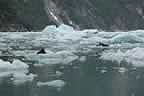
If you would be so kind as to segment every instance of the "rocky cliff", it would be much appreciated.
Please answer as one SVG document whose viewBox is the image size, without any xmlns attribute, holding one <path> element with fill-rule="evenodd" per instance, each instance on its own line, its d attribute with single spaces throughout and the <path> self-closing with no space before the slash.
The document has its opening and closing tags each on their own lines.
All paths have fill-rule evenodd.
<svg viewBox="0 0 144 96">
<path fill-rule="evenodd" d="M 49 25 L 54 24 L 59 25 L 63 23 L 70 25 L 77 29 L 96 28 L 109 31 L 126 30 L 144 29 L 144 0 L 93 0 L 0 0 L 0 5 L 4 5 L 5 4 L 4 8 L 0 8 L 0 12 L 6 16 L 0 16 L 0 23 L 1 27 L 0 29 L 2 29 L 3 24 L 12 26 L 17 25 L 15 28 L 19 30 L 19 29 L 28 30 L 32 30 L 37 31 L 42 29 L 47 25 Z"/>
</svg>

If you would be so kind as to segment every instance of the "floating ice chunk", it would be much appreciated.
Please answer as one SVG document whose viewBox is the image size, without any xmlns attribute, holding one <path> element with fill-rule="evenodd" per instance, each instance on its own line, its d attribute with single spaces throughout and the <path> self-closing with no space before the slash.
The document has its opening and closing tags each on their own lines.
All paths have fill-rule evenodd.
<svg viewBox="0 0 144 96">
<path fill-rule="evenodd" d="M 8 72 L 10 71 L 6 72 L 0 72 L 0 79 L 4 77 L 8 77 L 12 76 L 12 72 Z"/>
<path fill-rule="evenodd" d="M 109 51 L 104 51 L 101 56 L 100 58 L 106 60 L 118 61 L 119 64 L 122 60 L 123 60 L 125 55 L 121 50 L 117 50 L 116 52 L 113 50 L 107 50 Z"/>
<path fill-rule="evenodd" d="M 8 62 L 3 62 L 5 61 L 0 60 L 0 71 L 12 69 L 13 67 L 13 65 Z"/>
<path fill-rule="evenodd" d="M 21 39 L 23 38 L 24 39 L 25 38 L 27 38 L 22 35 L 17 34 L 13 33 L 15 34 L 9 34 L 7 38 L 12 39 L 16 39 L 14 40 Z"/>
<path fill-rule="evenodd" d="M 62 76 L 64 74 L 62 72 L 58 71 L 56 71 L 56 75 L 58 76 Z"/>
<path fill-rule="evenodd" d="M 78 56 L 69 56 L 65 58 L 64 58 L 62 62 L 62 64 L 69 64 L 74 61 L 78 59 Z"/>
<path fill-rule="evenodd" d="M 99 71 L 102 73 L 106 73 L 108 71 L 103 69 Z"/>
<path fill-rule="evenodd" d="M 57 28 L 55 25 L 48 25 L 50 26 L 46 26 L 43 30 L 42 32 L 52 32 L 58 29 Z"/>
<path fill-rule="evenodd" d="M 11 70 L 23 69 L 27 69 L 29 66 L 28 65 L 24 63 L 19 60 L 14 60 L 12 64 L 11 63 L 0 60 L 0 69 L 1 71 L 6 70 L 4 71 L 8 70 L 6 71 Z"/>
<path fill-rule="evenodd" d="M 82 36 L 86 33 L 83 32 L 74 30 L 73 27 L 63 24 L 61 25 L 57 28 L 58 32 L 56 38 L 58 39 L 56 40 L 63 41 L 68 41 L 66 40 L 70 41 L 68 40 L 72 41 L 76 41 L 82 39 Z"/>
<path fill-rule="evenodd" d="M 15 85 L 25 83 L 27 81 L 32 81 L 34 76 L 33 74 L 26 75 L 27 72 L 28 74 L 28 70 L 29 66 L 23 62 L 22 62 L 19 60 L 14 60 L 12 64 L 8 62 L 3 62 L 5 61 L 0 60 L 0 75 L 1 73 L 0 78 L 7 76 L 11 76 L 12 77 L 11 80 L 13 80 L 14 84 L 17 84 Z"/>
<path fill-rule="evenodd" d="M 120 34 L 120 32 L 98 32 L 97 36 L 103 38 L 112 38 Z"/>
<path fill-rule="evenodd" d="M 124 73 L 128 70 L 126 68 L 122 67 L 120 67 L 118 71 L 118 72 L 123 73 Z"/>
<path fill-rule="evenodd" d="M 68 32 L 73 32 L 74 31 L 73 27 L 63 24 L 62 24 L 56 29 L 60 31 L 58 32 L 65 32 L 63 33 Z"/>
<path fill-rule="evenodd" d="M 60 51 L 56 52 L 56 55 L 63 56 L 64 57 L 69 56 L 73 56 L 74 55 L 71 51 L 67 51 L 63 50 L 65 51 Z"/>
<path fill-rule="evenodd" d="M 32 74 L 27 75 L 23 73 L 16 73 L 13 75 L 13 79 L 12 79 L 15 85 L 19 85 L 25 83 L 25 82 L 29 82 L 33 81 L 33 80 L 36 75 Z"/>
<path fill-rule="evenodd" d="M 110 41 L 107 39 L 95 36 L 96 37 L 92 37 L 85 39 L 84 38 L 81 42 L 80 40 L 80 44 L 88 44 L 86 45 L 92 44 L 97 45 L 99 42 L 108 44 Z"/>
<path fill-rule="evenodd" d="M 39 62 L 41 64 L 47 64 L 51 65 L 56 64 L 61 64 L 62 60 L 61 58 L 47 58 L 43 59 L 40 59 Z"/>
<path fill-rule="evenodd" d="M 13 68 L 16 69 L 28 69 L 29 67 L 27 64 L 19 60 L 14 60 L 12 64 Z"/>
<path fill-rule="evenodd" d="M 50 55 L 54 55 L 55 53 L 52 51 L 46 49 L 46 53 Z"/>
<path fill-rule="evenodd" d="M 18 60 L 14 60 L 14 61 L 11 65 L 11 63 L 0 60 L 0 75 L 1 73 L 0 77 L 11 76 L 14 74 L 19 73 L 26 74 L 28 71 L 28 67 L 30 67 L 26 64 Z"/>
<path fill-rule="evenodd" d="M 43 33 L 48 36 L 45 38 L 49 38 L 47 39 L 54 41 L 52 40 L 57 40 L 58 42 L 62 41 L 61 42 L 69 40 L 72 40 L 73 41 L 81 39 L 82 34 L 80 33 L 82 32 L 76 32 L 73 28 L 73 27 L 72 27 L 64 24 L 60 25 L 57 29 L 56 26 L 48 26 L 41 32 L 45 32 Z"/>
<path fill-rule="evenodd" d="M 142 48 L 136 47 L 138 48 L 134 48 L 130 50 L 129 50 L 124 54 L 126 54 L 125 58 L 126 56 L 126 60 L 128 63 L 132 63 L 134 65 L 132 66 L 140 67 L 144 67 L 144 62 L 143 64 L 144 60 L 144 54 L 141 53 L 144 53 L 144 48 Z"/>
<path fill-rule="evenodd" d="M 40 62 L 44 62 L 42 63 L 46 62 L 48 64 L 68 64 L 77 59 L 78 59 L 78 56 L 74 55 L 72 52 L 68 51 L 59 51 L 57 52 L 52 55 L 47 55 L 49 56 L 43 55 L 39 55 L 41 56 L 40 61 Z"/>
<path fill-rule="evenodd" d="M 82 56 L 79 58 L 80 62 L 85 62 L 86 60 L 86 56 Z"/>
<path fill-rule="evenodd" d="M 38 81 L 37 86 L 41 87 L 42 86 L 47 86 L 57 88 L 58 92 L 59 91 L 64 87 L 66 83 L 62 80 L 52 80 L 54 81 L 44 82 L 39 82 Z"/>
<path fill-rule="evenodd" d="M 113 43 L 143 43 L 144 41 L 143 39 L 135 34 L 127 33 L 124 33 L 120 34 L 112 38 L 111 41 Z"/>
<path fill-rule="evenodd" d="M 144 67 L 144 62 L 143 64 L 144 60 L 144 54 L 141 53 L 144 53 L 144 48 L 140 48 L 138 47 L 136 48 L 130 49 L 122 52 L 121 50 L 117 50 L 117 51 L 112 50 L 104 51 L 101 56 L 100 58 L 104 60 L 118 61 L 117 62 L 119 63 L 124 60 L 125 61 L 128 63 L 129 63 L 136 67 Z"/>
<path fill-rule="evenodd" d="M 133 50 L 128 50 L 126 54 L 128 55 L 126 56 L 128 56 L 135 59 L 142 60 L 144 59 L 144 54 L 141 54 L 144 52 L 144 48 L 137 47 L 135 48 L 131 49 Z"/>
<path fill-rule="evenodd" d="M 98 30 L 96 29 L 85 29 L 81 31 L 85 33 L 89 33 L 93 34 L 98 33 Z"/>
<path fill-rule="evenodd" d="M 56 38 L 56 34 L 58 34 L 58 31 L 55 25 L 50 25 L 52 26 L 48 26 L 42 31 L 43 33 L 40 38 L 37 38 L 38 41 L 38 39 L 41 40 L 48 40 L 46 39 L 51 40 L 55 40 Z"/>
<path fill-rule="evenodd" d="M 62 62 L 60 63 L 64 64 L 68 64 L 72 62 L 73 61 L 78 59 L 78 56 L 74 55 L 72 52 L 68 51 L 59 51 L 61 52 L 57 52 L 56 55 L 58 55 L 60 58 L 61 56 Z"/>
<path fill-rule="evenodd" d="M 27 56 L 27 58 L 31 60 L 35 60 L 39 62 L 39 64 L 68 64 L 77 59 L 78 59 L 78 56 L 77 56 L 70 51 L 64 51 L 52 52 L 47 50 L 46 52 L 48 53 L 44 54 L 38 54 L 40 55 L 34 54 Z M 38 66 L 38 64 L 35 65 Z"/>
</svg>

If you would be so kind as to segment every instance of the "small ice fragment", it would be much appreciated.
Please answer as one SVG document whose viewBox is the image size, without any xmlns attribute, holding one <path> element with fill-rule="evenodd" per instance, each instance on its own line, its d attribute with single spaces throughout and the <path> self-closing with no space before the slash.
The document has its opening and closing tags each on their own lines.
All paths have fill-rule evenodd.
<svg viewBox="0 0 144 96">
<path fill-rule="evenodd" d="M 49 32 L 53 31 L 57 29 L 55 25 L 50 25 L 52 26 L 46 26 L 42 32 Z"/>
<path fill-rule="evenodd" d="M 33 80 L 36 75 L 32 74 L 27 75 L 24 73 L 16 73 L 13 75 L 13 79 L 12 79 L 15 85 L 19 85 L 25 83 L 25 82 L 29 82 L 33 81 Z"/>
<path fill-rule="evenodd" d="M 42 86 L 47 86 L 57 88 L 58 90 L 65 86 L 66 83 L 62 80 L 52 80 L 54 81 L 44 82 L 39 82 L 38 81 L 37 86 L 41 87 Z"/>
<path fill-rule="evenodd" d="M 106 70 L 101 70 L 101 73 L 106 73 L 108 71 Z"/>
<path fill-rule="evenodd" d="M 62 76 L 64 74 L 62 72 L 58 71 L 56 71 L 56 75 L 58 76 Z"/>
<path fill-rule="evenodd" d="M 79 58 L 80 62 L 85 62 L 86 60 L 86 56 L 82 56 Z"/>
<path fill-rule="evenodd" d="M 118 71 L 118 72 L 123 73 L 124 73 L 128 70 L 126 68 L 122 67 L 120 67 Z"/>
<path fill-rule="evenodd" d="M 44 64 L 34 64 L 35 67 L 40 67 L 44 66 Z"/>
</svg>

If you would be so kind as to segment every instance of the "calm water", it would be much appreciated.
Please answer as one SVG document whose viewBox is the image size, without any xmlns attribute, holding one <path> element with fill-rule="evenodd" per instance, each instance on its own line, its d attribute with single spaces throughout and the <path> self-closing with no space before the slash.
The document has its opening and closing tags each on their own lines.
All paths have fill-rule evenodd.
<svg viewBox="0 0 144 96">
<path fill-rule="evenodd" d="M 39 75 L 31 82 L 27 82 L 22 84 L 16 85 L 14 85 L 10 79 L 10 77 L 0 78 L 0 96 L 144 96 L 144 68 L 134 68 L 130 66 L 127 66 L 124 62 L 119 65 L 116 64 L 111 62 L 98 60 L 94 57 L 90 56 L 92 57 L 87 57 L 87 60 L 84 62 L 75 62 L 71 65 L 47 65 L 43 66 L 35 67 L 32 65 L 30 65 L 30 72 Z M 44 82 L 53 80 L 57 80 L 56 79 L 64 80 L 66 84 L 61 90 L 57 90 L 56 88 L 47 86 L 37 86 L 37 82 L 39 81 Z M 59 71 L 63 73 L 62 75 L 57 75 L 55 71 Z"/>
</svg>

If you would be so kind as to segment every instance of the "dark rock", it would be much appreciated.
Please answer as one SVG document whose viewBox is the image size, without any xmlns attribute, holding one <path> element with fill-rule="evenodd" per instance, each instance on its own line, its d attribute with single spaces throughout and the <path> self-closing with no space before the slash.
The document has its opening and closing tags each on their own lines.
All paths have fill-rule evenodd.
<svg viewBox="0 0 144 96">
<path fill-rule="evenodd" d="M 0 3 L 0 14 L 1 12 L 0 19 L 0 29 L 2 28 L 6 29 L 9 24 L 17 24 L 21 26 L 22 26 L 22 29 L 26 29 L 29 31 L 34 30 L 32 31 L 37 31 L 41 30 L 47 25 L 56 24 L 54 25 L 59 25 L 63 23 L 73 26 L 75 28 L 80 29 L 95 28 L 104 30 L 109 31 L 125 30 L 125 31 L 129 30 L 144 29 L 144 6 L 144 0 L 107 0 L 109 1 L 101 0 L 36 0 L 38 1 L 32 0 L 1 0 Z M 8 30 L 12 31 L 11 30 L 13 27 Z"/>
</svg>

